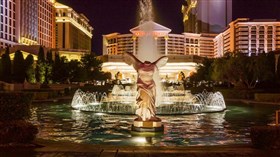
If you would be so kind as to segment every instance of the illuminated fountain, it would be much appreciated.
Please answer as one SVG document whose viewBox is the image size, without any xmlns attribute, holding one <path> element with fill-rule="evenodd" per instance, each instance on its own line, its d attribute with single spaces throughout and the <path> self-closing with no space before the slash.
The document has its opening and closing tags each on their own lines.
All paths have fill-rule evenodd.
<svg viewBox="0 0 280 157">
<path fill-rule="evenodd" d="M 224 98 L 220 92 L 211 92 L 203 91 L 202 93 L 194 95 L 187 91 L 181 90 L 176 90 L 171 92 L 165 91 L 163 92 L 161 100 L 156 108 L 157 114 L 161 115 L 184 114 L 189 114 L 209 112 L 215 112 L 222 111 L 226 109 Z M 137 108 L 136 103 L 136 98 L 137 90 L 127 90 L 118 88 L 119 85 L 115 85 L 114 90 L 108 95 L 105 93 L 99 93 L 95 92 L 93 93 L 84 92 L 79 89 L 75 92 L 72 102 L 72 107 L 78 110 L 85 111 L 91 111 L 99 113 L 129 114 L 135 114 Z"/>
<path fill-rule="evenodd" d="M 89 111 L 105 113 L 124 114 L 136 114 L 142 121 L 148 121 L 151 119 L 157 119 L 155 114 L 187 114 L 223 111 L 226 107 L 222 94 L 218 92 L 213 93 L 204 91 L 202 94 L 193 95 L 187 91 L 182 90 L 168 91 L 161 91 L 161 81 L 158 74 L 158 68 L 164 66 L 169 58 L 162 56 L 158 53 L 156 39 L 153 33 L 155 25 L 153 23 L 152 8 L 152 4 L 151 0 L 140 0 L 140 17 L 141 19 L 140 24 L 137 30 L 139 43 L 137 52 L 125 53 L 123 57 L 125 63 L 132 66 L 136 70 L 138 75 L 137 82 L 137 89 L 124 89 L 119 85 L 115 85 L 111 93 L 107 94 L 99 93 L 87 93 L 77 90 L 73 98 L 72 105 L 73 108 L 84 111 Z M 145 104 L 143 108 L 141 104 Z"/>
</svg>

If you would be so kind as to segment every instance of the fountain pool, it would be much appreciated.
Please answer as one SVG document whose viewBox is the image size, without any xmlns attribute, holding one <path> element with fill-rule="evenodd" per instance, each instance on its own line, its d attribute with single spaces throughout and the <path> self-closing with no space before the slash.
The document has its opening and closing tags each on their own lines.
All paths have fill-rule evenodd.
<svg viewBox="0 0 280 157">
<path fill-rule="evenodd" d="M 280 109 L 280 106 L 250 106 L 242 104 L 227 104 L 227 109 L 221 112 L 184 115 L 159 115 L 165 127 L 163 133 L 153 136 L 142 136 L 134 135 L 131 131 L 131 124 L 136 116 L 129 115 L 122 115 L 86 112 L 73 109 L 70 104 L 64 104 L 55 103 L 51 104 L 33 104 L 33 112 L 31 121 L 38 124 L 39 128 L 38 138 L 40 138 L 57 141 L 63 141 L 81 143 L 117 145 L 150 146 L 187 146 L 210 145 L 248 144 L 250 144 L 250 127 L 256 125 L 264 125 L 275 122 L 274 115 L 275 110 Z"/>
</svg>

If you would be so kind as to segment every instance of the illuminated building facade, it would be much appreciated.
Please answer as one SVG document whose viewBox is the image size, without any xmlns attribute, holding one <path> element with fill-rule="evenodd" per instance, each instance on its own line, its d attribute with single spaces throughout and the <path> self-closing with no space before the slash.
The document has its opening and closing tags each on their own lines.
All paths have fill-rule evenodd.
<svg viewBox="0 0 280 157">
<path fill-rule="evenodd" d="M 38 45 L 38 20 L 38 0 L 16 0 L 17 4 L 18 5 L 19 5 L 17 12 L 18 12 L 17 18 L 19 22 L 17 27 L 18 35 L 18 40 L 19 44 L 28 45 Z"/>
<path fill-rule="evenodd" d="M 16 44 L 17 44 L 16 22 L 16 0 L 0 0 L 0 48 L 3 48 L 7 46 L 7 45 L 12 46 Z"/>
<path fill-rule="evenodd" d="M 55 47 L 55 10 L 54 6 L 55 0 L 37 0 L 39 1 L 38 6 L 38 43 L 43 46 L 53 48 Z"/>
<path fill-rule="evenodd" d="M 0 3 L 1 12 L 0 29 L 0 48 L 3 49 L 7 46 L 23 45 L 17 48 L 24 50 L 24 46 L 30 46 L 33 48 L 26 48 L 26 52 L 30 52 L 36 55 L 37 50 L 33 53 L 28 50 L 33 50 L 36 46 L 40 45 L 46 48 L 55 50 L 57 52 L 62 56 L 66 56 L 69 60 L 76 59 L 80 60 L 81 56 L 91 51 L 91 41 L 93 28 L 88 24 L 89 20 L 82 14 L 77 14 L 72 8 L 56 2 L 56 0 L 1 0 Z M 10 49 L 12 53 L 14 49 Z"/>
<path fill-rule="evenodd" d="M 186 0 L 186 4 L 182 6 L 183 19 L 184 27 L 184 31 L 190 33 L 220 33 L 232 20 L 232 0 Z"/>
<path fill-rule="evenodd" d="M 55 0 L 2 0 L 0 1 L 1 15 L 0 13 L 1 19 L 1 29 L 0 38 L 1 42 L 0 44 L 0 48 L 5 48 L 6 46 L 23 45 L 41 45 L 47 47 L 54 48 L 55 43 L 54 36 L 55 38 L 54 24 L 55 26 L 54 15 L 54 6 Z"/>
<path fill-rule="evenodd" d="M 251 54 L 255 54 L 263 52 L 268 52 L 278 50 L 280 49 L 280 22 L 275 20 L 268 19 L 256 20 L 250 20 L 247 18 L 240 18 L 230 23 L 227 29 L 215 37 L 214 42 L 215 56 L 219 57 L 224 55 L 224 53 L 229 52 L 239 52 L 246 53 L 250 56 Z"/>
<path fill-rule="evenodd" d="M 69 7 L 60 3 L 55 3 L 56 15 L 56 19 L 55 17 L 56 23 L 56 43 L 55 47 L 61 49 L 75 49 L 86 50 L 91 51 L 91 44 L 92 34 L 93 28 L 90 26 L 89 21 L 85 15 L 81 14 L 79 14 Z"/>
<path fill-rule="evenodd" d="M 153 31 L 154 37 L 156 41 L 158 53 L 162 55 L 195 55 L 203 57 L 208 57 L 212 58 L 214 53 L 214 44 L 213 40 L 217 34 L 205 34 L 207 33 L 200 34 L 190 33 L 174 34 L 170 34 L 171 29 L 165 27 L 153 22 L 155 30 Z M 103 55 L 120 55 L 125 52 L 129 52 L 137 55 L 138 47 L 138 40 L 139 36 L 141 36 L 140 32 L 135 31 L 139 27 L 134 27 L 136 28 L 131 29 L 132 34 L 124 34 L 114 33 L 103 35 Z"/>
<path fill-rule="evenodd" d="M 187 76 L 188 76 L 190 72 L 195 70 L 197 63 L 201 62 L 201 57 L 214 57 L 214 44 L 213 40 L 216 34 L 196 34 L 192 33 L 174 34 L 170 34 L 171 29 L 165 27 L 153 22 L 149 22 L 153 24 L 153 29 L 152 33 L 154 37 L 155 42 L 159 54 L 168 56 L 169 58 L 167 65 L 161 68 L 160 69 L 160 74 L 162 78 L 168 77 L 173 80 L 177 78 L 179 73 L 182 72 Z M 103 65 L 103 70 L 111 72 L 113 77 L 117 72 L 121 72 L 123 76 L 128 78 L 135 77 L 136 73 L 133 68 L 129 66 L 123 62 L 122 53 L 127 52 L 132 53 L 137 56 L 138 54 L 138 39 L 142 36 L 144 32 L 138 31 L 140 26 L 130 29 L 131 34 L 124 34 L 114 33 L 103 35 L 103 57 L 102 57 L 105 62 Z"/>
</svg>

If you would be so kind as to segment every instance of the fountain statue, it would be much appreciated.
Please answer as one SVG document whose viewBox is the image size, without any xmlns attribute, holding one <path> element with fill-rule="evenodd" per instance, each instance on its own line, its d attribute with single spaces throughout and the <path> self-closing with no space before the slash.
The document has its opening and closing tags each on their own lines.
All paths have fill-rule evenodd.
<svg viewBox="0 0 280 157">
<path fill-rule="evenodd" d="M 139 117 L 135 119 L 134 127 L 136 125 L 139 127 L 146 127 L 143 125 L 139 125 L 139 123 L 144 124 L 143 122 L 158 123 L 162 122 L 161 121 L 160 119 L 156 117 L 156 85 L 154 79 L 153 79 L 155 71 L 156 71 L 167 63 L 168 57 L 164 56 L 159 58 L 159 59 L 152 63 L 148 61 L 142 62 L 139 60 L 133 55 L 129 53 L 125 53 L 124 60 L 128 65 L 132 65 L 135 70 L 136 70 L 138 75 L 137 82 L 137 88 L 136 105 L 137 103 L 136 115 Z"/>
<path fill-rule="evenodd" d="M 155 26 L 152 23 L 153 19 L 152 12 L 152 0 L 140 0 L 141 21 L 139 26 L 139 30 L 142 35 L 137 37 L 138 42 L 137 49 L 130 53 L 125 53 L 123 57 L 125 63 L 132 65 L 138 74 L 137 81 L 137 89 L 132 86 L 129 87 L 118 84 L 114 85 L 111 93 L 94 93 L 84 92 L 80 90 L 77 90 L 73 98 L 71 106 L 76 109 L 83 111 L 90 111 L 98 113 L 129 114 L 135 114 L 138 116 L 133 123 L 132 130 L 137 131 L 163 131 L 163 126 L 160 119 L 155 115 L 163 114 L 167 115 L 182 114 L 190 114 L 210 112 L 216 112 L 225 110 L 226 108 L 225 102 L 222 94 L 219 91 L 214 93 L 205 91 L 199 94 L 193 95 L 187 90 L 173 86 L 168 87 L 162 91 L 160 89 L 161 81 L 158 73 L 158 69 L 166 64 L 168 59 L 166 56 L 160 57 L 160 54 L 157 49 L 157 39 L 154 35 Z M 116 79 L 121 79 L 121 72 L 116 75 Z"/>
</svg>

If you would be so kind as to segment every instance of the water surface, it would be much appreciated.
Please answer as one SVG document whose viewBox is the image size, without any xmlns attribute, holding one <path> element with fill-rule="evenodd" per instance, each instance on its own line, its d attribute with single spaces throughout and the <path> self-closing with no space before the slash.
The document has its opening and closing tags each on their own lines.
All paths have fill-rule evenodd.
<svg viewBox="0 0 280 157">
<path fill-rule="evenodd" d="M 222 112 L 186 115 L 159 116 L 162 120 L 165 127 L 163 134 L 149 135 L 151 134 L 141 135 L 131 132 L 131 125 L 136 117 L 133 115 L 113 115 L 100 113 L 86 112 L 82 112 L 71 108 L 70 104 L 53 104 L 34 104 L 33 107 L 32 121 L 39 126 L 39 133 L 37 137 L 50 140 L 59 141 L 63 141 L 79 143 L 101 144 L 110 145 L 159 146 L 180 146 L 217 145 L 240 144 L 250 144 L 250 127 L 256 125 L 266 125 L 275 121 L 274 115 L 275 111 L 280 108 L 280 106 L 268 106 L 262 105 L 254 106 L 250 106 L 242 104 L 235 104 L 227 105 L 227 110 Z"/>
</svg>

